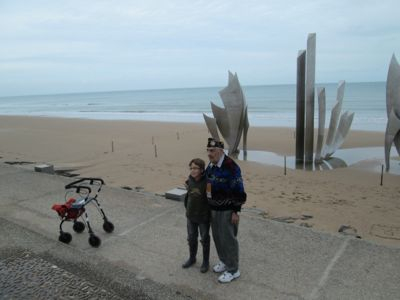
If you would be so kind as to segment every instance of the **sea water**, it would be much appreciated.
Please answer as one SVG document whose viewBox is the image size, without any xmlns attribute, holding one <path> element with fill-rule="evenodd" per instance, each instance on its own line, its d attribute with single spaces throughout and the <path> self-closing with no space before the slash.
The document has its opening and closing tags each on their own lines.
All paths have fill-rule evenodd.
<svg viewBox="0 0 400 300">
<path fill-rule="evenodd" d="M 121 91 L 26 96 L 8 97 L 0 97 L 0 115 L 11 115 L 36 116 L 93 119 L 118 120 L 138 120 L 176 122 L 191 122 L 204 123 L 203 112 L 212 117 L 210 100 L 217 105 L 223 107 L 219 92 L 223 87 L 205 87 L 197 88 Z M 281 85 L 243 86 L 243 91 L 247 102 L 250 126 L 296 127 L 296 84 Z M 366 83 L 346 83 L 342 111 L 355 112 L 352 129 L 362 130 L 385 131 L 387 119 L 386 110 L 386 87 L 385 82 L 370 82 Z M 315 101 L 315 127 L 318 123 L 318 108 L 317 89 L 325 86 L 326 94 L 326 123 L 325 127 L 329 127 L 330 113 L 336 101 L 338 83 L 316 84 Z"/>
</svg>

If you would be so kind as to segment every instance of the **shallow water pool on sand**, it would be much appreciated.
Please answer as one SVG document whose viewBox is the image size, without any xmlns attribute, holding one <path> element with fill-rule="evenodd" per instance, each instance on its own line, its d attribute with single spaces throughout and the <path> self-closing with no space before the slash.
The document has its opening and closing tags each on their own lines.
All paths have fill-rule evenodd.
<svg viewBox="0 0 400 300">
<path fill-rule="evenodd" d="M 271 165 L 279 166 L 284 168 L 286 164 L 286 168 L 291 169 L 301 169 L 313 171 L 322 171 L 351 166 L 363 161 L 375 161 L 377 163 L 367 169 L 376 172 L 381 172 L 381 167 L 384 162 L 384 147 L 359 147 L 361 148 L 340 149 L 335 152 L 333 157 L 318 164 L 315 163 L 302 165 L 296 165 L 294 156 L 286 156 L 286 163 L 285 162 L 285 156 L 280 155 L 273 152 L 249 150 L 245 152 L 241 150 L 237 158 L 238 160 L 251 161 Z M 393 149 L 392 158 L 390 162 L 390 169 L 388 173 L 398 175 L 400 175 L 400 162 L 393 154 L 395 154 L 395 149 Z"/>
</svg>

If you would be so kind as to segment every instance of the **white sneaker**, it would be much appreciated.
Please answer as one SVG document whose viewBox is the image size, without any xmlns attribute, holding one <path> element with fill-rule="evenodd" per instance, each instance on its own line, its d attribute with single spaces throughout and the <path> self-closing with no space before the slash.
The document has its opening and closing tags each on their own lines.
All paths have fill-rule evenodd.
<svg viewBox="0 0 400 300">
<path fill-rule="evenodd" d="M 226 269 L 226 265 L 222 262 L 221 261 L 213 267 L 213 271 L 217 273 L 220 273 L 225 271 Z"/>
<path fill-rule="evenodd" d="M 240 277 L 240 271 L 238 270 L 237 272 L 233 273 L 233 274 L 227 271 L 225 271 L 220 277 L 219 275 L 218 281 L 221 283 L 229 283 L 233 280 L 239 277 Z"/>
</svg>

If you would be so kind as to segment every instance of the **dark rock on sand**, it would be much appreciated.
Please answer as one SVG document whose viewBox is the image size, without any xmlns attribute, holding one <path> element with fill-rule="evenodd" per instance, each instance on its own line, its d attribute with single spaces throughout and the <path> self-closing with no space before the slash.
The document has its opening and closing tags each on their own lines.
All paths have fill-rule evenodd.
<svg viewBox="0 0 400 300">
<path fill-rule="evenodd" d="M 354 228 L 350 226 L 346 225 L 341 225 L 338 231 L 340 233 L 344 235 L 347 235 L 352 236 L 361 239 L 361 236 L 357 234 L 357 230 Z"/>
</svg>

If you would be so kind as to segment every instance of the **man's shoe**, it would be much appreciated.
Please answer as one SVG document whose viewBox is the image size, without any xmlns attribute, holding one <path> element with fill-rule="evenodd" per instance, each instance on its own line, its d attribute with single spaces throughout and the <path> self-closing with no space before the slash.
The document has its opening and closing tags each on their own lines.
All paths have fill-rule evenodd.
<svg viewBox="0 0 400 300">
<path fill-rule="evenodd" d="M 217 273 L 220 273 L 225 271 L 226 269 L 226 265 L 222 262 L 221 261 L 213 267 L 213 271 Z"/>
<path fill-rule="evenodd" d="M 237 272 L 233 273 L 233 274 L 227 271 L 225 271 L 220 277 L 219 275 L 218 281 L 221 283 L 229 283 L 233 280 L 239 277 L 240 277 L 240 271 L 238 270 Z"/>
</svg>

